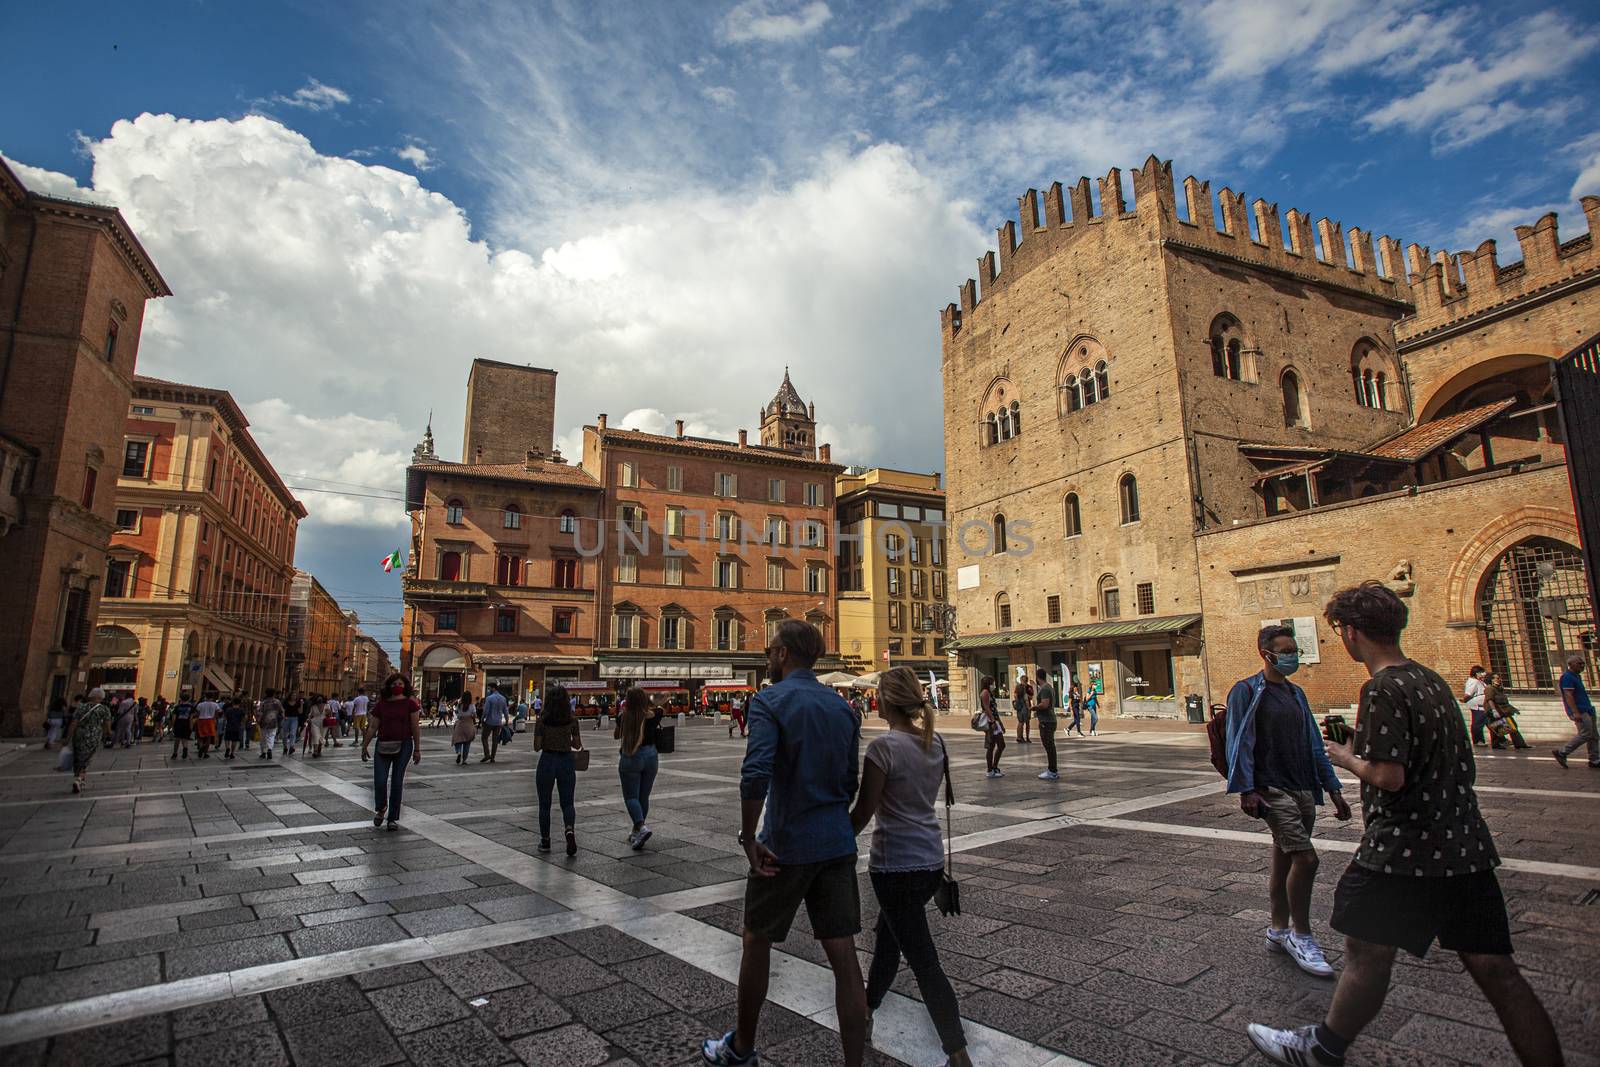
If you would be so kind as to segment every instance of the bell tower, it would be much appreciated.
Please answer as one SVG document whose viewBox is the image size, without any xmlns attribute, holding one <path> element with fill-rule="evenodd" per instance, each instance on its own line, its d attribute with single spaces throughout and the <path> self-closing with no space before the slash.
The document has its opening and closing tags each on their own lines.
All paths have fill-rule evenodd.
<svg viewBox="0 0 1600 1067">
<path fill-rule="evenodd" d="M 773 399 L 761 410 L 761 444 L 766 447 L 777 448 L 796 453 L 812 459 L 816 458 L 815 414 L 814 405 L 808 405 L 801 398 L 791 381 L 786 367 L 782 383 Z"/>
</svg>

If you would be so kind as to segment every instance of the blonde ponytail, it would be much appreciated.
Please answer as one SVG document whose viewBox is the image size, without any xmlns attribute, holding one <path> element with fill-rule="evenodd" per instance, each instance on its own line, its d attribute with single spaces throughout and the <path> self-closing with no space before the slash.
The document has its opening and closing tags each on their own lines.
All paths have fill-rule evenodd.
<svg viewBox="0 0 1600 1067">
<path fill-rule="evenodd" d="M 887 706 L 905 715 L 920 726 L 922 744 L 925 750 L 931 749 L 935 728 L 935 710 L 929 702 L 916 673 L 910 667 L 892 667 L 881 675 L 878 687 L 879 699 Z"/>
</svg>

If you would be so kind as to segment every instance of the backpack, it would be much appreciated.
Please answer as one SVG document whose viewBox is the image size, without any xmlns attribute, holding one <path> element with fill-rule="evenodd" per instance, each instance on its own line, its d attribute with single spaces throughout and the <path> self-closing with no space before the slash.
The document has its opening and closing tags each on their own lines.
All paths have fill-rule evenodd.
<svg viewBox="0 0 1600 1067">
<path fill-rule="evenodd" d="M 1209 759 L 1214 768 L 1226 779 L 1229 773 L 1227 754 L 1226 732 L 1227 715 L 1226 708 L 1213 714 L 1206 724 L 1206 731 L 1209 747 Z"/>
<path fill-rule="evenodd" d="M 970 724 L 972 729 L 979 732 L 986 732 L 987 728 L 985 721 L 984 711 L 980 710 L 972 715 Z"/>
</svg>

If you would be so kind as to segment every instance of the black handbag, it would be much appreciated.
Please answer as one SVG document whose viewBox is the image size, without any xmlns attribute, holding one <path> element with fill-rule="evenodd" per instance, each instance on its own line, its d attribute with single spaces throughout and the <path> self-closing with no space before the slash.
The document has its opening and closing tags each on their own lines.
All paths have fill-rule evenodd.
<svg viewBox="0 0 1600 1067">
<path fill-rule="evenodd" d="M 960 916 L 960 902 L 959 885 L 953 876 L 953 860 L 951 838 L 951 811 L 954 801 L 948 758 L 948 751 L 942 738 L 937 736 L 941 747 L 945 792 L 947 857 L 944 869 L 941 873 L 940 883 L 934 893 L 933 900 L 940 913 L 946 916 Z"/>
</svg>

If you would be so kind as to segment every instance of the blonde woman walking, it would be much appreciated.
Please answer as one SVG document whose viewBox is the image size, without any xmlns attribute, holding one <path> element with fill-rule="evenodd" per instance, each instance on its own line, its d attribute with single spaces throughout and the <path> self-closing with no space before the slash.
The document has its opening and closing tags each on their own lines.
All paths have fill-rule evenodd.
<svg viewBox="0 0 1600 1067">
<path fill-rule="evenodd" d="M 948 773 L 944 741 L 934 733 L 934 712 L 913 669 L 898 666 L 883 673 L 878 692 L 878 714 L 890 727 L 867 747 L 859 794 L 850 817 L 858 834 L 876 817 L 868 869 L 879 907 L 873 956 L 866 985 L 869 1012 L 875 1012 L 892 987 L 902 955 L 910 965 L 951 1067 L 971 1067 L 955 991 L 943 970 L 929 929 L 926 906 L 939 886 L 946 856 L 935 807 L 942 781 Z"/>
<path fill-rule="evenodd" d="M 656 746 L 659 726 L 664 716 L 661 707 L 652 707 L 648 696 L 640 687 L 629 687 L 624 696 L 614 735 L 621 742 L 618 769 L 624 801 L 633 824 L 628 843 L 633 850 L 640 850 L 653 833 L 646 823 L 650 795 L 659 767 L 658 751 Z"/>
</svg>

